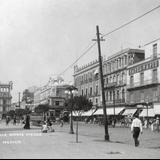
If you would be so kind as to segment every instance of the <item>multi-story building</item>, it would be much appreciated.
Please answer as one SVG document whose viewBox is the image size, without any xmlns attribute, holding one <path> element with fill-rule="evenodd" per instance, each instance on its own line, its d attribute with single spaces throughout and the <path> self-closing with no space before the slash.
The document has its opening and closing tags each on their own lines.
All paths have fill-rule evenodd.
<svg viewBox="0 0 160 160">
<path fill-rule="evenodd" d="M 61 77 L 56 79 L 50 79 L 49 83 L 46 85 L 37 89 L 34 94 L 34 107 L 39 106 L 37 105 L 45 104 L 49 105 L 50 109 L 50 114 L 54 116 L 59 116 L 60 112 L 64 110 L 64 105 L 66 96 L 65 92 L 66 88 L 70 85 L 64 83 L 64 82 Z"/>
<path fill-rule="evenodd" d="M 0 82 L 0 118 L 4 118 L 2 117 L 5 116 L 6 113 L 10 110 L 11 106 L 11 102 L 12 98 L 11 94 L 12 86 L 13 85 L 11 81 L 9 84 L 1 84 Z"/>
<path fill-rule="evenodd" d="M 133 106 L 138 106 L 136 105 L 143 106 L 149 106 L 159 107 L 159 111 L 160 109 L 160 62 L 160 40 L 158 40 L 150 43 L 145 46 L 145 53 L 150 56 L 148 57 L 144 60 L 138 63 L 131 65 L 128 68 L 127 81 L 128 100 L 127 100 L 130 105 Z"/>
<path fill-rule="evenodd" d="M 108 58 L 104 63 L 103 65 L 104 75 L 104 80 L 105 84 L 104 85 L 105 89 L 106 101 L 107 108 L 123 108 L 127 107 L 127 66 L 135 64 L 145 59 L 145 55 L 144 50 L 138 49 L 125 49 L 109 57 Z"/>
<path fill-rule="evenodd" d="M 86 96 L 89 100 L 93 102 L 93 105 L 98 107 L 102 106 L 101 89 L 100 81 L 99 70 L 99 61 L 97 60 L 86 65 L 81 67 L 75 66 L 74 69 L 74 81 L 75 85 L 78 90 L 78 95 Z"/>
</svg>

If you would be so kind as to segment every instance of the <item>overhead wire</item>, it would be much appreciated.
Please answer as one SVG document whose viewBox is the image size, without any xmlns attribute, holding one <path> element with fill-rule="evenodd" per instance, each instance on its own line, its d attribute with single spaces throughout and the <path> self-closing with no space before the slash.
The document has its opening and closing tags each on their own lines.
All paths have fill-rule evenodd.
<svg viewBox="0 0 160 160">
<path fill-rule="evenodd" d="M 119 27 L 118 27 L 111 31 L 107 33 L 102 35 L 101 38 L 102 38 L 106 37 L 115 32 L 123 28 L 136 21 L 140 19 L 154 11 L 160 8 L 160 5 L 157 6 L 145 13 L 139 16 L 124 24 Z M 63 72 L 58 75 L 62 76 L 60 75 L 64 75 L 65 72 L 72 67 L 85 55 L 95 46 L 97 42 L 93 43 L 79 58 L 74 61 L 76 62 L 74 62 L 66 68 Z"/>
</svg>

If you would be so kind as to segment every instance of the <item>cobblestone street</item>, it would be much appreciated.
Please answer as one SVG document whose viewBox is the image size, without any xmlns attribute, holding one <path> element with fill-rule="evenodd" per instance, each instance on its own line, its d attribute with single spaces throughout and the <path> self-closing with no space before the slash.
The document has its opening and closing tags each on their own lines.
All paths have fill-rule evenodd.
<svg viewBox="0 0 160 160">
<path fill-rule="evenodd" d="M 79 136 L 79 143 L 76 143 L 76 139 L 75 135 L 68 134 L 70 126 L 66 125 L 62 128 L 58 125 L 54 125 L 55 131 L 54 133 L 41 134 L 40 128 L 34 127 L 30 130 L 23 130 L 21 126 L 12 126 L 12 124 L 7 127 L 3 124 L 1 124 L 0 131 L 0 147 L 1 152 L 0 157 L 1 159 L 12 158 L 16 159 L 23 158 L 63 158 L 67 159 L 80 158 L 92 158 L 94 159 L 99 158 L 103 159 L 110 158 L 126 159 L 127 158 L 136 158 L 134 159 L 143 158 L 147 159 L 150 158 L 160 158 L 160 144 L 159 140 L 160 138 L 160 134 L 154 133 L 149 132 L 151 131 L 145 131 L 141 139 L 141 145 L 139 148 L 135 148 L 132 141 L 132 137 L 129 129 L 116 128 L 114 129 L 110 128 L 110 132 L 111 142 L 103 142 L 103 127 L 89 124 L 80 124 L 79 131 L 80 135 Z"/>
</svg>

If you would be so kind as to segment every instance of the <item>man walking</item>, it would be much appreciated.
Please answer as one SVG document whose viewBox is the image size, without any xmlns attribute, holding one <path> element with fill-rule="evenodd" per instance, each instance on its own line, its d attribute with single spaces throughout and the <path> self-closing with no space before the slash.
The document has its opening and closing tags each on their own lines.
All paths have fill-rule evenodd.
<svg viewBox="0 0 160 160">
<path fill-rule="evenodd" d="M 135 118 L 132 123 L 131 128 L 131 132 L 133 133 L 133 137 L 135 142 L 135 146 L 138 147 L 139 145 L 139 140 L 138 140 L 140 132 L 142 135 L 143 131 L 142 124 L 141 120 L 140 120 L 138 115 L 136 115 Z"/>
</svg>

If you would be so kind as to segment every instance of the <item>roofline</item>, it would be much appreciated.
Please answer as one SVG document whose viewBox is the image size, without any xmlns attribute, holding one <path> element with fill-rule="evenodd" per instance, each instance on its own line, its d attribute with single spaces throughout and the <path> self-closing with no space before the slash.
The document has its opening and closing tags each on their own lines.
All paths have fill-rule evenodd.
<svg viewBox="0 0 160 160">
<path fill-rule="evenodd" d="M 144 45 L 145 46 L 146 46 L 155 42 L 159 40 L 160 40 L 160 38 L 157 39 L 152 41 Z"/>
<path fill-rule="evenodd" d="M 106 61 L 108 61 L 117 57 L 121 55 L 121 54 L 128 53 L 130 51 L 136 51 L 142 53 L 146 52 L 142 49 L 135 49 L 127 48 L 125 49 L 124 49 L 114 54 L 113 55 L 108 57 Z"/>
</svg>

